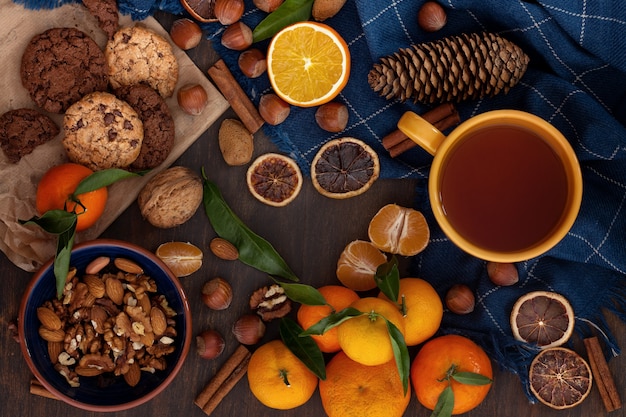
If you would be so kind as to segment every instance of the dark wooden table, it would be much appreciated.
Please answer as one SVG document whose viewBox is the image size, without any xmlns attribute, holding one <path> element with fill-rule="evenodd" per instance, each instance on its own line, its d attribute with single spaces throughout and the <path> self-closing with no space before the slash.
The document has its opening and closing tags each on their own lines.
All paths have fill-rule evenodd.
<svg viewBox="0 0 626 417">
<path fill-rule="evenodd" d="M 414 182 L 410 180 L 379 180 L 363 195 L 347 200 L 333 200 L 320 195 L 307 178 L 298 199 L 284 208 L 269 207 L 255 200 L 246 189 L 245 176 L 246 167 L 230 167 L 225 164 L 218 148 L 217 133 L 221 119 L 236 116 L 230 108 L 175 164 L 189 167 L 195 170 L 205 167 L 208 177 L 219 186 L 226 200 L 245 223 L 272 243 L 304 283 L 316 286 L 337 282 L 335 275 L 336 261 L 344 246 L 353 239 L 367 239 L 367 224 L 379 208 L 388 203 L 411 206 L 414 198 Z M 225 334 L 226 350 L 218 359 L 209 361 L 199 358 L 193 347 L 180 373 L 171 385 L 157 397 L 142 406 L 115 415 L 132 417 L 173 416 L 204 416 L 203 412 L 194 403 L 194 399 L 238 344 L 229 331 L 235 319 L 248 310 L 247 303 L 252 291 L 269 283 L 265 275 L 239 262 L 219 260 L 209 252 L 208 243 L 215 235 L 202 208 L 185 225 L 169 230 L 157 229 L 142 219 L 135 202 L 105 231 L 102 237 L 123 239 L 154 251 L 160 243 L 173 240 L 188 241 L 203 249 L 206 258 L 200 271 L 181 280 L 190 300 L 194 335 L 207 328 L 214 328 Z M 99 414 L 74 408 L 60 401 L 36 396 L 29 393 L 29 382 L 32 376 L 22 356 L 19 346 L 12 338 L 8 329 L 10 321 L 16 318 L 21 297 L 32 275 L 17 268 L 2 254 L 0 258 L 0 275 L 2 283 L 0 294 L 0 316 L 2 320 L 0 343 L 0 416 L 38 417 L 53 416 L 75 417 Z M 477 409 L 465 414 L 469 417 L 498 416 L 592 417 L 606 415 L 598 392 L 595 388 L 583 404 L 571 410 L 557 411 L 529 403 L 516 376 L 502 371 L 494 363 L 495 375 L 493 387 L 484 402 Z M 250 392 L 244 377 L 211 415 L 218 417 L 237 416 L 269 417 L 274 416 L 320 417 L 325 415 L 317 391 L 308 403 L 294 410 L 278 411 L 262 406 Z M 228 311 L 212 312 L 201 302 L 200 291 L 204 282 L 218 275 L 233 283 L 234 300 Z M 199 47 L 188 53 L 204 72 L 217 58 L 208 41 L 204 40 Z M 618 388 L 623 396 L 626 386 L 626 359 L 622 355 L 608 363 L 616 376 Z M 255 156 L 276 149 L 269 139 L 258 133 L 255 139 Z M 626 325 L 611 315 L 608 319 L 622 346 L 626 346 Z M 405 416 L 429 416 L 431 412 L 419 404 L 413 394 Z M 278 337 L 276 324 L 269 326 L 264 342 Z M 159 13 L 158 18 L 168 30 L 173 17 Z M 400 266 L 404 277 L 410 260 L 402 258 Z M 626 407 L 610 414 L 626 417 Z"/>
</svg>

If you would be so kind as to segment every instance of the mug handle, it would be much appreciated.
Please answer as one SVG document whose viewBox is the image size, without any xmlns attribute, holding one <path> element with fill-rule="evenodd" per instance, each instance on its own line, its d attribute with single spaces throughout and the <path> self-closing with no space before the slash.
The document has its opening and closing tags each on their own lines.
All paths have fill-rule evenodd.
<svg viewBox="0 0 626 417">
<path fill-rule="evenodd" d="M 415 113 L 407 110 L 402 116 L 398 122 L 397 127 L 401 131 L 426 151 L 432 155 L 434 155 L 442 142 L 445 138 L 444 134 L 430 123 Z"/>
</svg>

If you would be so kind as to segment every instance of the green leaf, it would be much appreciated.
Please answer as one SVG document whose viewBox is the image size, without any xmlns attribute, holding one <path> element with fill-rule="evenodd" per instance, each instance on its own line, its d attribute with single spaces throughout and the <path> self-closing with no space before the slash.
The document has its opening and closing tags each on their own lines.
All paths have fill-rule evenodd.
<svg viewBox="0 0 626 417">
<path fill-rule="evenodd" d="M 120 180 L 131 177 L 137 177 L 143 175 L 143 173 L 135 173 L 116 168 L 95 171 L 81 181 L 76 188 L 73 194 L 74 196 L 99 189 L 99 188 L 106 187 Z"/>
<path fill-rule="evenodd" d="M 308 20 L 311 16 L 312 5 L 314 0 L 285 0 L 280 7 L 272 12 L 257 25 L 253 31 L 253 42 L 257 42 L 266 39 L 270 38 L 287 26 L 294 23 Z"/>
<path fill-rule="evenodd" d="M 439 396 L 437 403 L 430 417 L 449 417 L 452 415 L 452 411 L 454 407 L 454 394 L 452 388 L 448 385 L 442 392 Z"/>
<path fill-rule="evenodd" d="M 281 338 L 290 351 L 312 371 L 319 379 L 324 380 L 326 379 L 325 363 L 323 354 L 316 343 L 311 336 L 302 337 L 301 334 L 303 330 L 293 319 L 286 317 L 280 320 L 279 330 Z"/>
<path fill-rule="evenodd" d="M 239 252 L 239 260 L 244 263 L 274 277 L 278 277 L 297 282 L 298 278 L 270 243 L 249 229 L 235 214 L 225 201 L 216 185 L 208 180 L 202 168 L 202 174 L 204 181 L 204 190 L 203 201 L 206 214 L 217 235 L 229 241 L 236 246 Z"/>
<path fill-rule="evenodd" d="M 311 326 L 305 331 L 300 334 L 301 336 L 316 335 L 321 335 L 332 328 L 337 326 L 349 319 L 366 314 L 352 307 L 348 307 L 340 311 L 332 314 L 322 319 L 318 322 Z"/>
<path fill-rule="evenodd" d="M 387 326 L 396 363 L 402 383 L 405 396 L 408 390 L 410 369 L 410 359 L 407 345 L 401 331 L 389 320 L 385 319 Z"/>
<path fill-rule="evenodd" d="M 452 378 L 458 382 L 468 385 L 489 385 L 493 381 L 489 378 L 480 374 L 472 372 L 456 372 L 452 374 Z"/>
<path fill-rule="evenodd" d="M 397 258 L 394 256 L 387 262 L 382 264 L 378 267 L 374 278 L 378 288 L 391 300 L 395 302 L 398 301 L 399 293 L 399 274 Z"/>
<path fill-rule="evenodd" d="M 57 299 L 62 297 L 70 266 L 71 251 L 74 243 L 76 223 L 76 215 L 73 216 L 75 220 L 72 226 L 67 230 L 58 235 L 57 244 L 57 249 L 54 261 L 54 273 L 56 285 Z"/>
<path fill-rule="evenodd" d="M 36 224 L 47 232 L 53 234 L 60 234 L 69 230 L 73 226 L 75 227 L 77 220 L 77 214 L 68 212 L 64 210 L 49 210 L 39 217 L 35 216 L 27 220 L 19 220 L 20 224 Z"/>
<path fill-rule="evenodd" d="M 303 284 L 298 284 L 278 282 L 278 283 L 285 291 L 288 298 L 295 302 L 307 305 L 326 305 L 327 302 L 321 293 L 315 288 L 311 286 Z"/>
</svg>

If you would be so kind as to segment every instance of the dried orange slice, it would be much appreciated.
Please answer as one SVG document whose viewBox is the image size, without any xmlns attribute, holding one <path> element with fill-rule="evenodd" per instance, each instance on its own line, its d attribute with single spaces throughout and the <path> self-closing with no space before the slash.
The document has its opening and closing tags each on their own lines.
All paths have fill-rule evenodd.
<svg viewBox="0 0 626 417">
<path fill-rule="evenodd" d="M 177 277 L 185 277 L 199 270 L 202 265 L 203 253 L 201 249 L 190 243 L 177 241 L 162 243 L 157 249 L 155 253 L 157 257 L 163 261 Z"/>
<path fill-rule="evenodd" d="M 192 17 L 197 20 L 201 22 L 213 22 L 218 21 L 214 13 L 215 4 L 215 0 L 180 0 L 181 4 Z"/>
<path fill-rule="evenodd" d="M 374 216 L 369 224 L 368 231 L 368 235 L 370 240 L 376 247 L 385 252 L 407 256 L 412 256 L 417 254 L 423 250 L 427 246 L 430 236 L 429 228 L 425 218 L 422 213 L 414 209 L 404 207 L 394 204 L 388 204 L 380 209 Z"/>
<path fill-rule="evenodd" d="M 350 55 L 348 47 L 344 39 L 333 29 L 327 25 L 311 21 L 303 21 L 288 26 L 274 35 L 270 43 L 267 54 L 267 69 L 270 82 L 276 94 L 289 103 L 296 106 L 305 107 L 317 106 L 330 101 L 340 93 L 347 83 L 350 72 Z"/>
<path fill-rule="evenodd" d="M 380 172 L 380 165 L 377 153 L 369 146 L 359 139 L 347 137 L 331 140 L 322 146 L 312 161 L 311 170 L 311 176 L 313 184 L 317 191 L 330 198 L 341 199 L 353 197 L 361 194 L 368 190 L 378 177 Z"/>
<path fill-rule="evenodd" d="M 573 308 L 565 297 L 557 293 L 545 291 L 534 291 L 521 296 L 514 305 L 510 317 L 510 323 L 514 337 L 518 340 L 534 344 L 543 349 L 559 346 L 566 342 L 572 334 L 575 322 Z"/>
<path fill-rule="evenodd" d="M 356 240 L 349 243 L 342 252 L 338 260 L 336 272 L 337 277 L 344 286 L 356 291 L 366 291 L 377 287 L 374 278 L 375 274 L 378 267 L 387 261 L 386 256 L 370 242 L 362 240 Z"/>
<path fill-rule="evenodd" d="M 554 409 L 564 409 L 573 407 L 581 403 L 588 395 L 592 386 L 592 374 L 589 364 L 580 356 L 572 350 L 560 347 L 556 347 L 543 350 L 535 357 L 531 364 L 529 373 L 530 389 L 540 402 Z"/>
<path fill-rule="evenodd" d="M 295 161 L 287 156 L 275 153 L 268 153 L 258 157 L 250 166 L 247 172 L 247 181 L 248 187 L 253 196 L 263 203 L 277 207 L 285 206 L 295 199 L 301 190 L 303 179 L 300 169 Z"/>
</svg>

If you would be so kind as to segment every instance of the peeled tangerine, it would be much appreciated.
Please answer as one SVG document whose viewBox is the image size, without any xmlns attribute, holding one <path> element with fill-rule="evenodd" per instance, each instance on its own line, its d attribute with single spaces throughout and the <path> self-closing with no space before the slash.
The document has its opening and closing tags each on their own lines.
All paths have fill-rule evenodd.
<svg viewBox="0 0 626 417">
<path fill-rule="evenodd" d="M 425 218 L 421 212 L 394 204 L 388 204 L 380 209 L 374 216 L 370 222 L 368 230 L 368 235 L 370 240 L 376 247 L 382 251 L 403 256 L 412 256 L 417 254 L 424 250 L 428 243 L 430 236 L 429 228 Z"/>
</svg>

